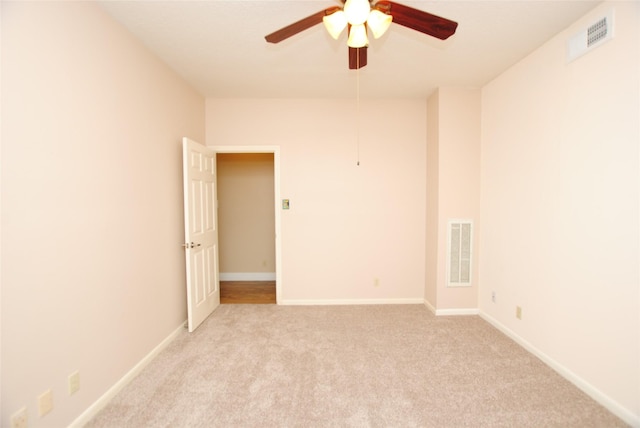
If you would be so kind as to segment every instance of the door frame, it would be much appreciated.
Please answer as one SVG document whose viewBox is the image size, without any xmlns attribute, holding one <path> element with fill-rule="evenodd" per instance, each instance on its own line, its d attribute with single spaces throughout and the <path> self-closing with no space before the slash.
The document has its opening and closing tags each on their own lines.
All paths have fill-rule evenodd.
<svg viewBox="0 0 640 428">
<path fill-rule="evenodd" d="M 258 145 L 246 146 L 232 146 L 226 145 L 222 146 L 214 145 L 207 147 L 217 153 L 228 153 L 232 154 L 253 153 L 272 153 L 274 158 L 274 194 L 275 228 L 275 253 L 276 297 L 276 304 L 280 304 L 282 300 L 281 296 L 282 292 L 282 262 L 281 229 L 281 212 L 279 202 L 281 198 L 280 187 L 280 146 L 262 146 Z M 217 180 L 217 166 L 216 168 L 216 182 Z"/>
</svg>

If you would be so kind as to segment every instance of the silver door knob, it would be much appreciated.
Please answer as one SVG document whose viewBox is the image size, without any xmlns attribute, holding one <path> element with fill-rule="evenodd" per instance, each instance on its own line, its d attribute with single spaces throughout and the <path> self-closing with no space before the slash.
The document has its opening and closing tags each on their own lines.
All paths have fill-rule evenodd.
<svg viewBox="0 0 640 428">
<path fill-rule="evenodd" d="M 182 244 L 183 247 L 187 249 L 190 249 L 201 246 L 201 244 L 200 243 L 196 244 L 193 242 L 189 243 Z"/>
</svg>

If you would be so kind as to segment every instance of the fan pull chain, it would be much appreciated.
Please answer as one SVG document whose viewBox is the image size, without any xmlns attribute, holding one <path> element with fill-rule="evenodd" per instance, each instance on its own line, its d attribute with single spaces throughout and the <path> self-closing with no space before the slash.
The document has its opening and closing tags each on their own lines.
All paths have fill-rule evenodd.
<svg viewBox="0 0 640 428">
<path fill-rule="evenodd" d="M 356 105 L 356 111 L 357 119 L 356 117 L 357 137 L 357 166 L 361 165 L 360 164 L 360 49 L 359 47 L 357 52 L 356 67 L 356 96 L 357 100 Z"/>
</svg>

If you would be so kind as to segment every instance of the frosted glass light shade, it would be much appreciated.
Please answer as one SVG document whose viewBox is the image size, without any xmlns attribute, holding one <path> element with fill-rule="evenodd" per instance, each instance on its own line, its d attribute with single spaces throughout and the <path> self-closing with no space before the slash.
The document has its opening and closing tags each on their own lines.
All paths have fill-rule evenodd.
<svg viewBox="0 0 640 428">
<path fill-rule="evenodd" d="M 349 37 L 347 43 L 348 46 L 354 48 L 360 48 L 368 46 L 368 40 L 366 27 L 363 23 L 359 25 L 352 25 L 349 30 Z"/>
<path fill-rule="evenodd" d="M 369 16 L 370 9 L 370 5 L 368 0 L 347 0 L 344 5 L 343 9 L 349 23 L 354 26 L 364 24 Z"/>
<path fill-rule="evenodd" d="M 382 36 L 386 32 L 390 25 L 392 21 L 392 16 L 375 9 L 371 11 L 367 20 L 367 25 L 371 30 L 373 35 L 376 39 Z"/>
<path fill-rule="evenodd" d="M 347 21 L 346 14 L 341 10 L 340 10 L 332 14 L 323 17 L 323 22 L 329 34 L 336 40 L 347 25 Z"/>
</svg>

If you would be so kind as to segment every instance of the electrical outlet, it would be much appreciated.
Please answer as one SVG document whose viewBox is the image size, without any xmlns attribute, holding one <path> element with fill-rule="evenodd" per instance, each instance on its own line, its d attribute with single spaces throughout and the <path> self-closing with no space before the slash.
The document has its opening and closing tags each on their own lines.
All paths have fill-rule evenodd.
<svg viewBox="0 0 640 428">
<path fill-rule="evenodd" d="M 517 306 L 516 309 L 516 318 L 521 319 L 522 319 L 522 308 L 519 306 Z"/>
<path fill-rule="evenodd" d="M 380 282 L 379 278 L 374 278 L 374 287 L 378 287 L 380 286 Z"/>
<path fill-rule="evenodd" d="M 491 295 L 491 299 L 493 303 L 496 303 L 496 292 L 494 291 L 492 291 Z"/>
<path fill-rule="evenodd" d="M 53 403 L 52 392 L 50 389 L 42 393 L 38 398 L 38 410 L 39 416 L 43 416 L 50 412 L 53 408 Z"/>
<path fill-rule="evenodd" d="M 78 371 L 77 371 L 68 376 L 68 385 L 69 395 L 71 395 L 77 392 L 80 388 L 80 376 Z"/>
<path fill-rule="evenodd" d="M 27 408 L 23 407 L 11 416 L 11 428 L 28 428 Z"/>
</svg>

